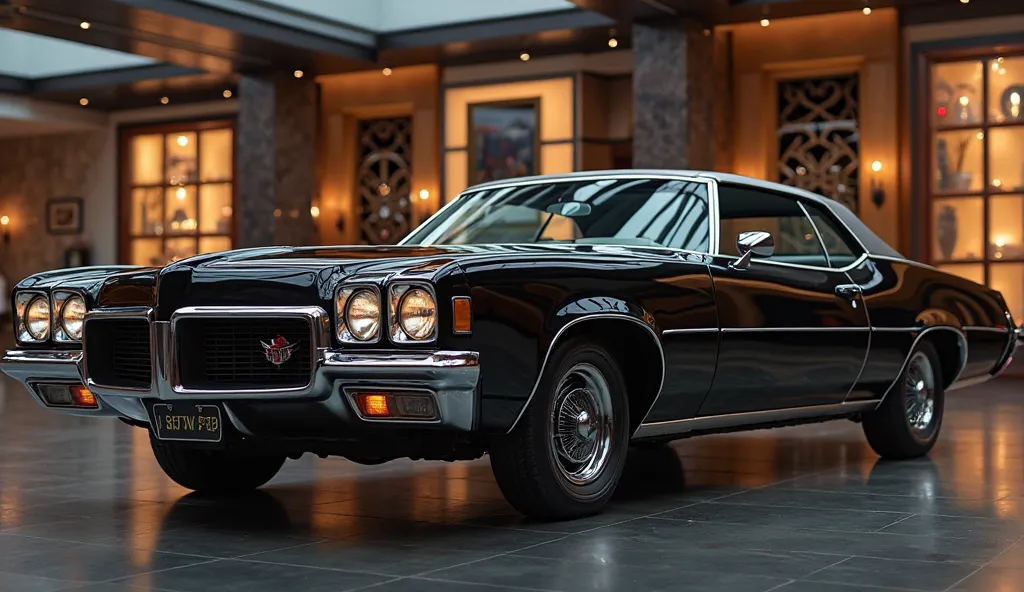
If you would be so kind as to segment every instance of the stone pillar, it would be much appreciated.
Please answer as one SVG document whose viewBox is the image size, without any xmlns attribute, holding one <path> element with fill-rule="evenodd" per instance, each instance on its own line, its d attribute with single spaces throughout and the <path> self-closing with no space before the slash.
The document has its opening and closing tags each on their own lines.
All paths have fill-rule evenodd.
<svg viewBox="0 0 1024 592">
<path fill-rule="evenodd" d="M 236 246 L 240 248 L 273 245 L 307 245 L 314 241 L 314 224 L 309 210 L 316 190 L 316 154 L 317 88 L 315 82 L 278 75 L 273 77 L 243 76 L 239 82 L 238 91 L 240 105 L 237 118 L 236 161 L 236 182 L 238 186 L 238 198 L 236 215 L 237 233 Z"/>
<path fill-rule="evenodd" d="M 721 96 L 731 74 L 726 53 L 730 44 L 726 34 L 717 35 L 693 22 L 685 20 L 651 23 L 634 23 L 633 28 L 633 44 L 634 62 L 633 89 L 634 97 L 633 164 L 634 168 L 715 169 L 717 155 L 721 154 L 716 137 L 729 134 L 732 130 L 718 129 L 723 123 L 723 112 L 731 109 L 730 96 Z"/>
</svg>

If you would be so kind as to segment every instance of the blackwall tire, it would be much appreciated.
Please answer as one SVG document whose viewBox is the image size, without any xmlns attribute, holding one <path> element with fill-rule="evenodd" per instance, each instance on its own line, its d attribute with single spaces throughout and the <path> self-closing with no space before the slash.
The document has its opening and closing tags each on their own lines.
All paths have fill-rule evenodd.
<svg viewBox="0 0 1024 592">
<path fill-rule="evenodd" d="M 160 441 L 150 434 L 150 440 L 152 449 L 158 463 L 167 476 L 183 487 L 202 493 L 217 494 L 238 494 L 255 490 L 270 481 L 279 471 L 286 459 L 283 455 L 254 455 L 197 449 L 184 447 L 173 442 Z"/>
<path fill-rule="evenodd" d="M 575 339 L 557 349 L 547 365 L 536 395 L 512 432 L 496 439 L 491 445 L 490 459 L 497 483 L 507 500 L 520 512 L 532 518 L 555 520 L 576 518 L 599 512 L 612 496 L 622 474 L 630 437 L 626 386 L 620 369 L 612 356 L 602 346 Z"/>
<path fill-rule="evenodd" d="M 877 409 L 865 414 L 863 418 L 863 429 L 869 443 L 875 452 L 885 459 L 901 460 L 924 456 L 931 450 L 939 436 L 944 412 L 944 391 L 939 358 L 933 344 L 921 340 L 911 354 L 907 364 L 897 382 Z"/>
</svg>

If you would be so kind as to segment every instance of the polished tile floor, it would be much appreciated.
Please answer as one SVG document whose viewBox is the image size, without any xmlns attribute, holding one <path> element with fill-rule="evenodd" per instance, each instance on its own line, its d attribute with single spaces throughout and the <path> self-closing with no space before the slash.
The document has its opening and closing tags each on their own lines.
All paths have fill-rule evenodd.
<svg viewBox="0 0 1024 592">
<path fill-rule="evenodd" d="M 358 466 L 341 459 L 289 461 L 281 474 L 257 495 L 223 503 L 187 493 L 164 477 L 153 460 L 145 433 L 113 421 L 64 417 L 42 411 L 11 379 L 0 379 L 0 592 L 58 591 L 339 592 L 343 590 L 489 592 L 501 590 L 620 591 L 674 590 L 783 591 L 969 590 L 987 592 L 1024 591 L 1024 381 L 1004 380 L 950 395 L 941 441 L 929 459 L 902 463 L 880 462 L 865 444 L 859 426 L 845 422 L 695 439 L 631 453 L 625 481 L 606 513 L 588 520 L 540 524 L 522 519 L 502 499 L 485 460 L 456 464 L 397 461 L 374 467 Z"/>
</svg>

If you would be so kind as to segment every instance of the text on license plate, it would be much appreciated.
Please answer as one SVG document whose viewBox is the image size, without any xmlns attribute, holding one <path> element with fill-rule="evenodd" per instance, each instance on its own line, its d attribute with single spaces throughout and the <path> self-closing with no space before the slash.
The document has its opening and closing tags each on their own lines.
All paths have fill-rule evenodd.
<svg viewBox="0 0 1024 592">
<path fill-rule="evenodd" d="M 219 442 L 222 437 L 222 421 L 219 407 L 215 405 L 205 405 L 175 402 L 177 403 L 157 404 L 152 405 L 153 426 L 158 439 L 165 440 L 181 440 Z"/>
</svg>

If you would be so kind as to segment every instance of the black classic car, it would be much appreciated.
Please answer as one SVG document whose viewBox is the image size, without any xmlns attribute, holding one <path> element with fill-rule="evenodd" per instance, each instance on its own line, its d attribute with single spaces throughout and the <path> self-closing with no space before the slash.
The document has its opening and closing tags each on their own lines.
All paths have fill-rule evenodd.
<svg viewBox="0 0 1024 592">
<path fill-rule="evenodd" d="M 43 272 L 19 282 L 12 296 L 18 346 L 6 353 L 1 366 L 47 408 L 76 415 L 111 416 L 148 431 L 157 460 L 171 478 L 188 489 L 227 492 L 257 488 L 272 478 L 288 457 L 339 455 L 368 465 L 398 458 L 460 460 L 489 456 L 498 484 L 512 505 L 527 515 L 560 519 L 596 512 L 607 502 L 621 476 L 628 446 L 704 434 L 841 419 L 859 421 L 873 449 L 884 458 L 917 458 L 932 449 L 941 428 L 945 391 L 991 378 L 1008 366 L 1017 342 L 1017 328 L 999 292 L 906 259 L 870 231 L 850 210 L 827 198 L 785 186 L 719 173 L 635 170 L 581 173 L 498 181 L 469 188 L 395 246 L 268 247 L 197 256 L 159 268 L 100 267 Z"/>
</svg>

